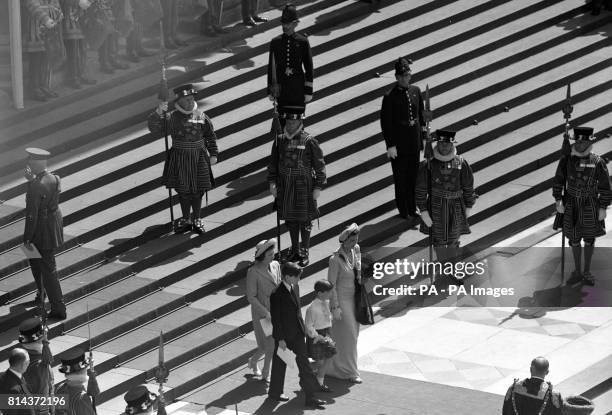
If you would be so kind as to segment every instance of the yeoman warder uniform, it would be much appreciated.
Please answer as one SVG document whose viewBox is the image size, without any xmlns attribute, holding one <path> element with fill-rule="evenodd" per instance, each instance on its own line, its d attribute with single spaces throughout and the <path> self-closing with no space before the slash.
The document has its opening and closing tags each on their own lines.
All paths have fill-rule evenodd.
<svg viewBox="0 0 612 415">
<path fill-rule="evenodd" d="M 56 415 L 94 415 L 96 414 L 91 397 L 86 393 L 89 378 L 87 372 L 89 366 L 84 351 L 78 347 L 64 354 L 61 359 L 61 366 L 58 371 L 65 374 L 66 379 L 59 384 L 56 390 L 56 395 L 67 395 L 67 399 L 65 409 L 61 409 L 56 410 Z"/>
</svg>

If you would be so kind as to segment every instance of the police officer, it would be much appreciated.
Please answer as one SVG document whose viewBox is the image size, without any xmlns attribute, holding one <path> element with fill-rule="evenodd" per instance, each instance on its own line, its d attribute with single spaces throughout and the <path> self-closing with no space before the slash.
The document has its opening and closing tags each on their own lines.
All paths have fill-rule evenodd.
<svg viewBox="0 0 612 415">
<path fill-rule="evenodd" d="M 416 224 L 418 220 L 415 199 L 415 186 L 420 160 L 420 152 L 423 148 L 424 131 L 426 130 L 426 122 L 423 115 L 424 105 L 420 89 L 416 86 L 410 84 L 411 72 L 408 61 L 404 58 L 399 58 L 395 65 L 395 75 L 397 83 L 383 98 L 380 115 L 382 131 L 387 148 L 387 155 L 391 162 L 394 180 L 396 204 L 401 217 L 410 220 L 411 224 Z"/>
<path fill-rule="evenodd" d="M 556 210 L 563 215 L 563 222 L 562 227 L 564 236 L 568 238 L 574 258 L 575 268 L 567 283 L 571 285 L 581 282 L 593 286 L 595 282 L 594 278 L 590 271 L 591 260 L 594 252 L 595 239 L 606 234 L 605 226 L 606 210 L 612 201 L 612 193 L 608 170 L 605 159 L 592 152 L 592 145 L 594 129 L 589 127 L 575 127 L 570 154 L 561 156 L 553 182 L 553 196 L 556 201 Z M 582 256 L 581 240 L 584 240 L 584 272 L 581 272 Z M 567 185 L 565 200 L 561 199 L 565 182 Z"/>
<path fill-rule="evenodd" d="M 326 181 L 326 173 L 323 153 L 316 139 L 303 130 L 303 113 L 281 112 L 280 117 L 285 120 L 284 130 L 277 135 L 272 147 L 271 159 L 268 168 L 268 180 L 270 193 L 276 198 L 279 217 L 285 221 L 290 234 L 292 248 L 288 260 L 299 263 L 303 267 L 309 264 L 309 254 L 310 234 L 312 227 L 311 221 L 317 216 L 318 211 L 316 202 L 320 195 L 321 190 Z M 301 235 L 302 243 L 301 250 L 299 240 Z"/>
<path fill-rule="evenodd" d="M 139 385 L 129 390 L 124 396 L 127 405 L 124 413 L 125 415 L 146 414 L 153 414 L 157 403 L 157 395 L 149 391 L 145 385 Z"/>
<path fill-rule="evenodd" d="M 27 350 L 29 357 L 29 365 L 23 376 L 28 386 L 30 393 L 41 396 L 50 396 L 54 383 L 53 373 L 48 363 L 43 363 L 42 359 L 44 327 L 41 320 L 38 317 L 25 320 L 19 327 L 19 342 L 21 347 Z M 35 409 L 37 414 L 49 414 L 49 407 L 40 407 Z"/>
<path fill-rule="evenodd" d="M 549 361 L 543 357 L 538 357 L 532 360 L 530 369 L 531 377 L 521 381 L 515 379 L 513 385 L 509 387 L 504 399 L 502 415 L 529 415 L 533 414 L 548 415 L 562 415 L 563 402 L 560 394 L 554 391 L 551 383 L 545 381 L 545 377 L 549 372 Z"/>
<path fill-rule="evenodd" d="M 268 85 L 267 92 L 270 100 L 277 100 L 279 111 L 288 111 L 300 113 L 304 112 L 305 105 L 313 99 L 313 64 L 311 50 L 308 40 L 305 36 L 295 32 L 299 20 L 295 5 L 287 4 L 283 10 L 281 20 L 283 34 L 276 37 L 271 41 L 270 45 L 268 71 Z"/>
<path fill-rule="evenodd" d="M 423 161 L 419 167 L 416 188 L 416 202 L 421 213 L 422 222 L 420 231 L 429 234 L 429 227 L 433 227 L 433 242 L 439 262 L 454 257 L 459 246 L 460 235 L 470 233 L 468 221 L 471 209 L 475 202 L 475 196 L 473 184 L 474 179 L 472 171 L 467 161 L 462 157 L 458 155 L 455 146 L 455 131 L 437 130 L 435 135 L 438 142 L 433 151 L 433 157 L 431 163 L 431 194 L 428 195 L 428 172 L 427 161 Z M 462 280 L 458 279 L 453 275 L 448 275 L 452 282 L 457 285 L 463 285 Z M 428 198 L 430 197 L 431 213 L 428 209 Z"/>
<path fill-rule="evenodd" d="M 25 176 L 28 181 L 26 197 L 26 219 L 23 239 L 25 247 L 31 250 L 33 244 L 40 253 L 41 258 L 29 259 L 31 268 L 38 290 L 39 297 L 44 286 L 52 308 L 47 318 L 58 319 L 62 320 L 66 318 L 66 311 L 61 288 L 57 273 L 54 251 L 63 245 L 63 218 L 58 205 L 61 188 L 60 177 L 47 171 L 47 161 L 50 156 L 48 151 L 37 148 L 27 148 L 26 151 L 29 155 L 28 163 L 25 172 Z"/>
<path fill-rule="evenodd" d="M 174 189 L 178 192 L 182 215 L 175 227 L 175 231 L 179 233 L 192 230 L 201 235 L 204 231 L 204 223 L 200 216 L 203 194 L 214 187 L 214 179 L 211 166 L 217 163 L 218 150 L 214 128 L 211 120 L 203 111 L 199 109 L 195 100 L 197 92 L 191 83 L 174 88 L 174 92 L 177 97 L 175 103 L 175 110 L 167 112 L 168 106 L 167 102 L 161 102 L 158 107 L 149 117 L 148 124 L 150 131 L 157 136 L 164 134 L 164 128 L 167 133 L 172 136 L 172 146 L 164 167 L 162 182 L 168 188 Z M 190 215 L 190 210 L 193 217 L 193 221 Z M 164 127 L 164 115 L 166 119 Z"/>
<path fill-rule="evenodd" d="M 56 390 L 56 395 L 68 395 L 65 409 L 56 409 L 56 414 L 61 415 L 95 415 L 96 413 L 91 398 L 86 391 L 89 379 L 88 374 L 88 363 L 85 356 L 85 352 L 79 348 L 75 348 L 66 353 L 61 359 L 61 366 L 58 370 L 65 374 L 65 380 L 59 384 Z"/>
</svg>

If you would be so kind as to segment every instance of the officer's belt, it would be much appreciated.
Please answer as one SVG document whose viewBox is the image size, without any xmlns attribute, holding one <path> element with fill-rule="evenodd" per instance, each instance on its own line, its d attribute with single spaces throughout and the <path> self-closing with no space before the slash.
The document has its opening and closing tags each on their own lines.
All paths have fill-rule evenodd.
<svg viewBox="0 0 612 415">
<path fill-rule="evenodd" d="M 307 176 L 311 175 L 309 169 L 303 168 L 305 167 L 299 168 L 290 168 L 282 166 L 279 169 L 279 173 L 286 176 Z"/>
<path fill-rule="evenodd" d="M 202 138 L 201 140 L 195 141 L 187 141 L 173 140 L 172 145 L 173 148 L 183 150 L 196 150 L 203 149 L 204 147 L 204 141 Z"/>
<path fill-rule="evenodd" d="M 598 194 L 595 188 L 581 189 L 571 185 L 568 185 L 567 190 L 567 192 L 570 196 L 579 198 L 594 197 Z"/>
<path fill-rule="evenodd" d="M 41 209 L 39 212 L 39 216 L 44 217 L 49 215 L 47 214 L 50 214 L 55 213 L 58 209 L 58 207 L 53 207 L 55 208 L 49 208 Z"/>
<path fill-rule="evenodd" d="M 449 191 L 433 188 L 432 191 L 432 196 L 439 197 L 445 199 L 455 199 L 460 198 L 464 195 L 462 190 L 454 191 Z"/>
</svg>

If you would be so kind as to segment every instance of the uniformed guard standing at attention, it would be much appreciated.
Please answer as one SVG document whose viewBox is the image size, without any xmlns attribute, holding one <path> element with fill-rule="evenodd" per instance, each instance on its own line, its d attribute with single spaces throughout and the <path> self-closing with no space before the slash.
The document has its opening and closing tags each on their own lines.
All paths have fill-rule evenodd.
<svg viewBox="0 0 612 415">
<path fill-rule="evenodd" d="M 61 359 L 61 366 L 58 370 L 65 374 L 66 379 L 58 385 L 55 395 L 67 395 L 66 405 L 64 409 L 56 409 L 56 415 L 95 415 L 96 413 L 91 397 L 86 392 L 89 379 L 88 372 L 88 365 L 84 351 L 79 348 L 75 348 L 66 353 Z"/>
<path fill-rule="evenodd" d="M 54 384 L 54 378 L 49 363 L 43 362 L 43 344 L 44 330 L 42 321 L 37 317 L 26 319 L 19 327 L 19 342 L 21 347 L 27 350 L 30 361 L 29 365 L 23 376 L 28 386 L 30 393 L 40 396 L 49 397 Z M 49 414 L 49 407 L 44 406 L 35 408 L 36 414 Z"/>
<path fill-rule="evenodd" d="M 502 415 L 562 415 L 563 402 L 560 394 L 554 391 L 551 383 L 544 380 L 549 371 L 549 361 L 543 357 L 538 357 L 532 360 L 530 369 L 531 377 L 520 381 L 516 378 L 513 385 L 509 387 L 504 399 Z"/>
<path fill-rule="evenodd" d="M 553 183 L 553 196 L 556 201 L 556 210 L 563 215 L 562 231 L 572 249 L 575 265 L 575 269 L 567 282 L 569 284 L 582 283 L 593 286 L 595 282 L 594 278 L 590 271 L 591 260 L 594 252 L 595 239 L 606 234 L 605 226 L 606 210 L 612 201 L 612 192 L 606 160 L 591 151 L 594 138 L 594 129 L 589 127 L 575 127 L 572 139 L 576 141 L 571 147 L 570 155 L 562 155 L 557 168 Z M 584 272 L 581 272 L 582 258 L 581 240 L 584 240 Z M 568 184 L 564 201 L 562 197 L 564 184 Z"/>
<path fill-rule="evenodd" d="M 211 166 L 217 163 L 218 150 L 214 128 L 211 119 L 199 108 L 195 99 L 197 92 L 192 84 L 186 84 L 178 87 L 173 90 L 176 95 L 175 110 L 168 112 L 168 102 L 161 102 L 156 110 L 148 117 L 148 125 L 151 132 L 158 137 L 167 134 L 172 136 L 172 146 L 164 167 L 162 182 L 168 188 L 175 189 L 179 196 L 182 215 L 175 227 L 175 231 L 179 233 L 192 230 L 200 234 L 204 233 L 204 223 L 200 216 L 203 194 L 214 187 L 214 179 Z M 190 210 L 193 217 L 190 217 Z"/>
<path fill-rule="evenodd" d="M 147 414 L 153 414 L 157 403 L 157 395 L 149 391 L 145 385 L 139 385 L 129 390 L 123 397 L 127 404 L 124 415 Z"/>
<path fill-rule="evenodd" d="M 427 162 L 423 161 L 419 167 L 416 188 L 416 202 L 421 213 L 422 222 L 420 231 L 428 235 L 428 228 L 433 226 L 433 243 L 439 263 L 454 257 L 460 244 L 460 235 L 470 233 L 468 218 L 475 202 L 474 181 L 472 170 L 468 163 L 463 157 L 458 155 L 455 146 L 455 131 L 437 130 L 435 138 L 438 142 L 433 151 L 433 158 L 431 162 L 431 194 L 428 196 L 428 173 Z M 447 275 L 455 285 L 463 285 L 463 281 L 452 275 Z M 427 197 L 431 198 L 431 212 L 428 211 Z"/>
<path fill-rule="evenodd" d="M 26 220 L 23 238 L 25 247 L 31 250 L 31 245 L 35 245 L 42 257 L 29 260 L 34 279 L 38 288 L 37 304 L 43 286 L 44 287 L 52 308 L 47 318 L 62 320 L 66 318 L 66 307 L 63 300 L 62 292 L 56 269 L 55 250 L 63 245 L 63 218 L 58 205 L 61 188 L 60 177 L 47 171 L 47 161 L 50 156 L 48 151 L 36 148 L 27 148 L 26 151 L 29 155 L 28 163 L 25 170 L 25 176 L 28 181 L 26 197 Z"/>
<path fill-rule="evenodd" d="M 317 217 L 318 211 L 316 202 L 320 195 L 320 191 L 326 182 L 326 173 L 323 153 L 317 140 L 312 136 L 303 130 L 302 113 L 281 112 L 280 117 L 286 121 L 283 132 L 279 133 L 273 143 L 270 161 L 268 167 L 268 180 L 270 193 L 276 198 L 276 205 L 280 219 L 285 221 L 290 234 L 292 248 L 287 261 L 298 262 L 303 267 L 309 264 L 309 254 L 310 234 L 312 227 L 311 221 Z M 301 250 L 299 242 L 300 235 L 302 242 Z"/>
<path fill-rule="evenodd" d="M 304 112 L 305 105 L 313 99 L 313 63 L 310 45 L 308 39 L 303 35 L 295 32 L 299 20 L 295 5 L 287 4 L 283 10 L 281 20 L 283 34 L 276 37 L 271 41 L 270 46 L 268 70 L 268 86 L 267 90 L 270 100 L 276 100 L 280 111 L 290 111 L 300 113 Z"/>
<path fill-rule="evenodd" d="M 395 75 L 397 83 L 383 98 L 380 115 L 382 131 L 387 149 L 387 155 L 391 162 L 395 189 L 395 198 L 400 217 L 410 220 L 410 225 L 415 225 L 419 221 L 416 209 L 415 194 L 415 187 L 420 159 L 420 151 L 424 148 L 423 144 L 426 128 L 426 121 L 423 115 L 424 104 L 419 87 L 410 84 L 411 72 L 408 60 L 400 57 L 395 64 Z"/>
</svg>

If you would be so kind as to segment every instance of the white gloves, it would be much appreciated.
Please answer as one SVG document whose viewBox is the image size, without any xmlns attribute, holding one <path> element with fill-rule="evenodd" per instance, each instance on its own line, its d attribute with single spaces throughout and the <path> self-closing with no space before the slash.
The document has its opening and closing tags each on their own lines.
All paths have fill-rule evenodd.
<svg viewBox="0 0 612 415">
<path fill-rule="evenodd" d="M 168 111 L 168 102 L 164 101 L 161 101 L 156 109 L 157 114 L 159 115 L 163 115 L 164 112 Z"/>
<path fill-rule="evenodd" d="M 320 196 L 321 190 L 317 188 L 316 187 L 313 191 L 313 200 L 317 201 Z"/>
<path fill-rule="evenodd" d="M 466 218 L 469 218 L 471 215 L 471 210 L 473 209 L 469 208 L 466 207 L 466 211 L 465 209 L 466 214 Z"/>
<path fill-rule="evenodd" d="M 397 150 L 395 146 L 391 147 L 390 146 L 387 150 L 387 154 L 388 158 L 393 159 L 395 159 L 397 156 Z"/>
<path fill-rule="evenodd" d="M 276 185 L 274 183 L 270 183 L 269 188 L 269 190 L 272 196 L 275 198 L 277 197 L 277 192 Z"/>
<path fill-rule="evenodd" d="M 606 216 L 607 216 L 606 209 L 600 208 L 598 211 L 598 220 L 601 221 L 605 220 Z"/>
<path fill-rule="evenodd" d="M 429 211 L 423 211 L 420 213 L 421 217 L 421 218 L 427 227 L 431 227 L 432 225 L 432 220 L 428 212 Z"/>
<path fill-rule="evenodd" d="M 211 165 L 215 165 L 217 162 L 217 156 L 210 156 L 210 161 Z"/>
<path fill-rule="evenodd" d="M 312 101 L 313 97 L 312 95 L 305 95 L 304 97 L 305 103 L 310 103 L 308 102 Z"/>
<path fill-rule="evenodd" d="M 558 213 L 563 214 L 564 214 L 564 206 L 562 200 L 557 200 L 555 206 Z"/>
</svg>

